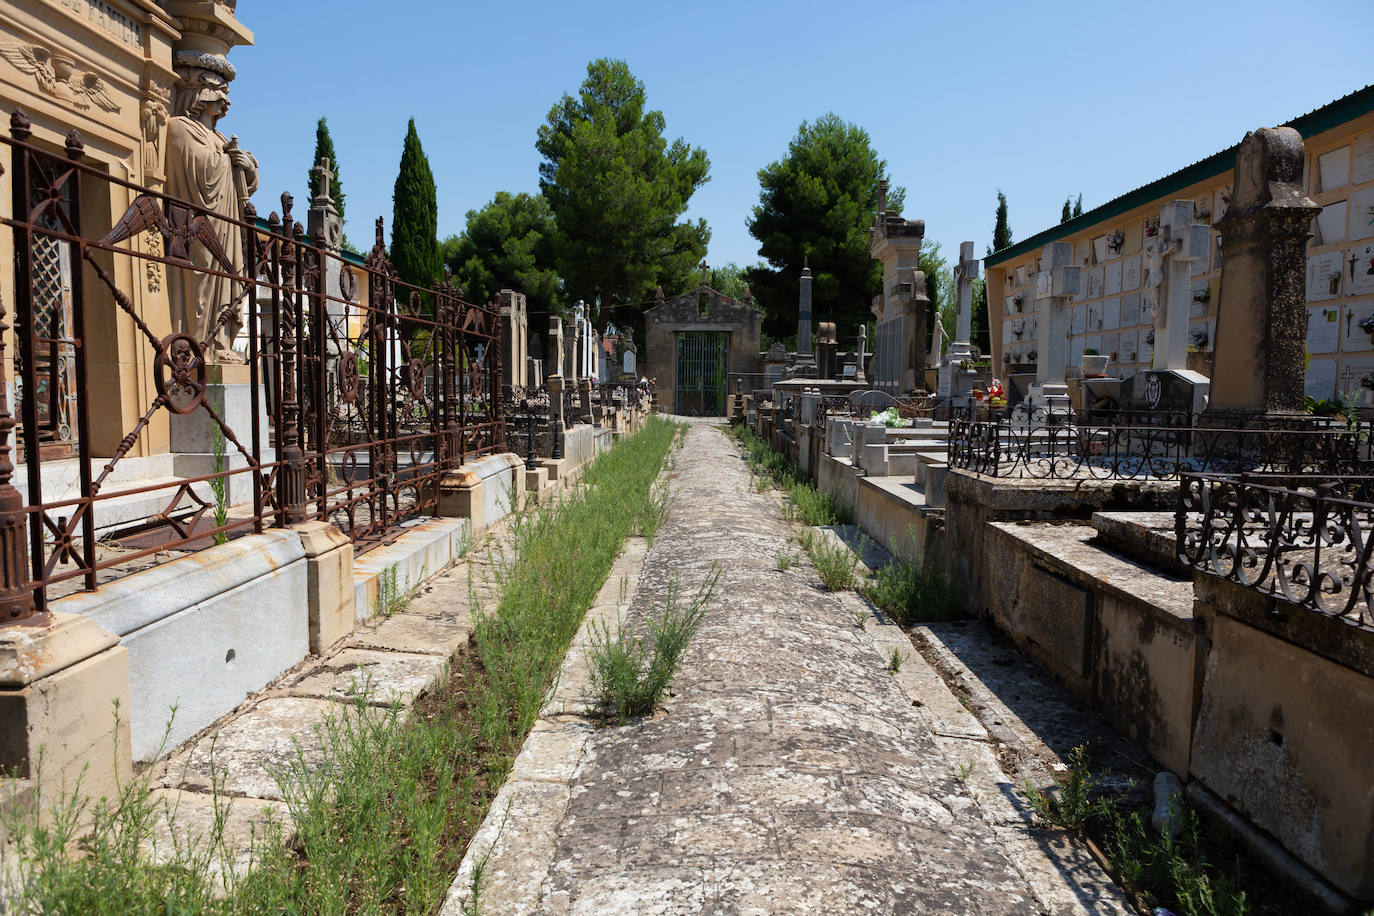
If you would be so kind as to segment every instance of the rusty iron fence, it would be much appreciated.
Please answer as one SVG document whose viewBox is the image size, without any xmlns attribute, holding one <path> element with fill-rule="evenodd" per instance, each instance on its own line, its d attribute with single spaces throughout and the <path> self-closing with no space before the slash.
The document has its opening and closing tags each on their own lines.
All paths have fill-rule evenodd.
<svg viewBox="0 0 1374 916">
<path fill-rule="evenodd" d="M 1374 628 L 1374 614 L 1371 610 L 1374 542 L 1374 476 L 1308 477 L 1184 473 L 1181 477 L 1175 521 L 1176 548 L 1180 560 L 1189 567 L 1311 610 L 1336 617 L 1363 628 Z"/>
<path fill-rule="evenodd" d="M 1089 479 L 1112 480 L 1176 479 L 1183 473 L 1269 472 L 1295 474 L 1349 475 L 1374 472 L 1374 446 L 1369 429 L 1358 423 L 1334 423 L 1324 418 L 1262 419 L 1224 427 L 1210 424 L 1206 417 L 1185 412 L 1097 411 L 1052 411 L 1025 423 L 1005 411 L 958 412 L 950 419 L 947 452 L 949 466 L 992 477 L 1039 479 Z"/>
<path fill-rule="evenodd" d="M 501 398 L 501 324 L 496 306 L 472 304 L 447 279 L 426 289 L 402 282 L 388 259 L 379 218 L 374 247 L 362 265 L 343 258 L 293 220 L 291 195 L 282 194 L 281 211 L 261 221 L 247 199 L 232 217 L 117 178 L 86 160 L 83 141 L 74 130 L 61 150 L 38 144 L 22 111 L 15 111 L 1 143 L 8 155 L 12 193 L 8 211 L 0 205 L 0 249 L 8 244 L 13 263 L 0 308 L 0 624 L 42 620 L 52 599 L 144 567 L 169 551 L 195 550 L 236 536 L 309 520 L 332 521 L 362 550 L 385 540 L 402 521 L 436 513 L 440 477 L 472 457 L 505 450 Z M 197 333 L 165 315 L 174 287 L 210 292 L 211 313 Z M 179 438 L 196 444 L 176 451 L 171 474 L 131 470 L 141 460 L 166 454 Z"/>
</svg>

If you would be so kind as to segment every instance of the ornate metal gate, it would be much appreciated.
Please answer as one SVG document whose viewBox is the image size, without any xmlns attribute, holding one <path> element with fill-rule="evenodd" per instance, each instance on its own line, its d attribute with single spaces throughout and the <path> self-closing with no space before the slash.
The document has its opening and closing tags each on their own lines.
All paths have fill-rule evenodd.
<svg viewBox="0 0 1374 916">
<path fill-rule="evenodd" d="M 729 344 L 729 333 L 714 331 L 685 331 L 677 334 L 676 378 L 674 410 L 678 414 L 690 416 L 724 416 Z"/>
</svg>

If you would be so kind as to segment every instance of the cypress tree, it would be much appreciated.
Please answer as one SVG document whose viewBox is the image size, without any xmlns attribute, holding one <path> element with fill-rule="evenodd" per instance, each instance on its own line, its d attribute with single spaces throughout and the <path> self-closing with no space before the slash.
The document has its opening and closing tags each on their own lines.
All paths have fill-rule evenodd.
<svg viewBox="0 0 1374 916">
<path fill-rule="evenodd" d="M 442 264 L 437 236 L 437 191 L 430 165 L 424 154 L 413 117 L 409 122 L 393 195 L 392 240 L 390 258 L 401 279 L 420 288 L 428 288 L 441 273 Z"/>
<path fill-rule="evenodd" d="M 314 170 L 322 157 L 328 157 L 333 177 L 330 183 L 329 192 L 342 221 L 345 212 L 344 197 L 341 187 L 339 163 L 325 118 L 321 117 L 317 123 L 315 152 L 307 174 L 307 200 L 312 199 L 316 191 L 316 180 Z"/>
<path fill-rule="evenodd" d="M 1068 222 L 1072 217 L 1071 198 L 1067 197 L 1062 208 L 1060 224 L 1062 225 Z"/>
<path fill-rule="evenodd" d="M 1014 242 L 1008 221 L 1007 203 L 1005 193 L 999 190 L 997 194 L 998 202 L 992 246 L 988 250 L 989 255 L 1008 247 Z"/>
<path fill-rule="evenodd" d="M 1072 212 L 1072 217 L 1076 218 L 1083 215 L 1082 194 L 1079 193 L 1075 201 Z"/>
</svg>

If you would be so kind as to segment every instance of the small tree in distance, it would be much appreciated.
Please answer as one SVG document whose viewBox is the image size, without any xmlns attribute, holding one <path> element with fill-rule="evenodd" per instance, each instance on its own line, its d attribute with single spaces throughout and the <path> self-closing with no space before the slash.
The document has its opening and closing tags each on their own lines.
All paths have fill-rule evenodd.
<svg viewBox="0 0 1374 916">
<path fill-rule="evenodd" d="M 998 203 L 992 244 L 987 251 L 989 255 L 1013 245 L 1013 237 L 1009 226 L 1007 201 L 1004 193 L 1000 189 L 997 193 Z"/>
</svg>

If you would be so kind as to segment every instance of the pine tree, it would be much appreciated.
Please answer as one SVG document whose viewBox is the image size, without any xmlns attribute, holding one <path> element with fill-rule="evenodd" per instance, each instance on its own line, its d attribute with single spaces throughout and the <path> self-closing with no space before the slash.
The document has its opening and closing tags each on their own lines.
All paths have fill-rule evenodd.
<svg viewBox="0 0 1374 916">
<path fill-rule="evenodd" d="M 696 284 L 697 265 L 706 254 L 711 232 L 704 220 L 683 219 L 693 194 L 709 177 L 709 159 L 704 150 L 664 135 L 666 121 L 661 111 L 648 109 L 646 89 L 622 60 L 600 59 L 588 63 L 587 76 L 576 94 L 564 94 L 537 131 L 536 149 L 542 157 L 539 167 L 541 191 L 553 215 L 557 232 L 554 255 L 567 300 L 583 299 L 589 304 L 602 331 L 611 319 L 622 327 L 642 323 L 641 312 L 658 285 L 673 293 Z"/>
<path fill-rule="evenodd" d="M 339 163 L 325 117 L 321 117 L 317 123 L 315 152 L 308 171 L 307 180 L 307 200 L 312 199 L 316 192 L 316 179 L 314 170 L 322 157 L 328 158 L 333 177 L 330 183 L 329 193 L 342 221 L 345 211 L 345 197 L 341 187 Z"/>
<path fill-rule="evenodd" d="M 1005 193 L 999 190 L 997 194 L 998 202 L 992 246 L 988 248 L 988 255 L 1013 245 L 1013 239 L 1008 220 L 1007 203 Z"/>
<path fill-rule="evenodd" d="M 850 338 L 871 318 L 871 299 L 881 291 L 882 266 L 871 257 L 869 235 L 881 198 L 880 184 L 889 177 L 886 163 L 873 148 L 868 132 L 830 112 L 811 122 L 802 122 L 784 157 L 759 170 L 760 196 L 746 224 L 767 264 L 748 268 L 747 278 L 764 312 L 764 332 L 780 339 L 795 329 L 800 271 L 808 263 L 813 275 L 814 307 L 817 320 L 835 319 L 840 336 Z M 895 186 L 888 189 L 887 210 L 901 212 L 905 190 Z"/>
<path fill-rule="evenodd" d="M 420 288 L 428 288 L 441 272 L 442 264 L 437 237 L 437 193 L 432 171 L 423 151 L 413 117 L 409 122 L 393 196 L 392 240 L 390 254 L 391 261 L 401 279 Z"/>
</svg>

